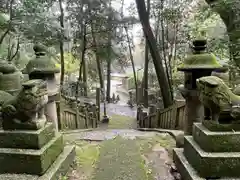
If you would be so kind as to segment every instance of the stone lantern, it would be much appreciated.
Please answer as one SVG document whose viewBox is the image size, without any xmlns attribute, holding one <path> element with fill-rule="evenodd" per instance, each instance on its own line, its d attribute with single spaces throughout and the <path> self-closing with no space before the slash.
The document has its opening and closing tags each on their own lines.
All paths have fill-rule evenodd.
<svg viewBox="0 0 240 180">
<path fill-rule="evenodd" d="M 56 101 L 58 101 L 59 88 L 57 84 L 58 84 L 56 79 L 55 74 L 60 72 L 60 70 L 51 59 L 46 54 L 46 49 L 43 45 L 37 44 L 38 45 L 34 45 L 33 49 L 35 52 L 36 58 L 29 61 L 29 62 L 23 72 L 29 75 L 29 79 L 42 79 L 46 81 L 47 82 L 48 96 L 49 101 L 46 107 L 45 114 L 48 120 L 53 122 L 54 126 L 55 124 L 56 131 L 58 131 L 58 118 L 57 114 Z"/>
<path fill-rule="evenodd" d="M 218 62 L 215 56 L 213 54 L 205 52 L 207 41 L 202 39 L 198 40 L 194 40 L 192 43 L 192 54 L 187 57 L 184 61 L 184 63 L 178 67 L 178 71 L 183 71 L 184 73 L 184 86 L 179 87 L 179 89 L 186 101 L 186 109 L 185 114 L 186 112 L 184 132 L 187 136 L 192 134 L 192 130 L 193 122 L 200 122 L 203 120 L 204 116 L 204 108 L 200 101 L 199 102 L 199 97 L 196 85 L 196 79 L 197 79 L 204 76 L 210 76 L 213 70 L 222 69 L 224 68 L 218 63 Z"/>
<path fill-rule="evenodd" d="M 0 60 L 0 90 L 10 93 L 11 95 L 15 95 L 18 93 L 22 86 L 21 85 L 21 75 L 22 75 L 20 71 L 12 64 L 6 61 L 2 60 L 1 62 Z"/>
</svg>

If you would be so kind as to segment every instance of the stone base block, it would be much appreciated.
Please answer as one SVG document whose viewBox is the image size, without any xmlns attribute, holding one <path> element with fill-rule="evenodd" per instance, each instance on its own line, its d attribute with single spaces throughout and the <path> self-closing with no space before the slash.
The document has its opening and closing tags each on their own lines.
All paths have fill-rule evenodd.
<svg viewBox="0 0 240 180">
<path fill-rule="evenodd" d="M 181 179 L 184 180 L 206 180 L 206 178 L 203 178 L 198 175 L 198 174 L 187 160 L 184 155 L 183 150 L 183 148 L 175 148 L 173 151 L 173 158 L 178 171 L 181 175 Z M 220 178 L 217 180 L 240 180 L 240 178 Z M 210 177 L 209 180 L 211 179 Z"/>
<path fill-rule="evenodd" d="M 240 131 L 222 132 L 214 132 L 209 130 L 200 123 L 194 123 L 193 130 L 193 137 L 196 142 L 201 148 L 202 149 L 207 152 L 240 152 Z"/>
<path fill-rule="evenodd" d="M 233 131 L 240 131 L 240 124 L 220 124 L 214 121 L 207 120 L 203 120 L 205 121 L 202 121 L 202 123 L 205 127 L 211 131 L 221 132 L 226 131 L 232 132 Z"/>
<path fill-rule="evenodd" d="M 184 143 L 184 154 L 189 163 L 190 163 L 199 174 L 201 177 L 213 179 L 223 177 L 240 177 L 240 173 L 239 169 L 240 165 L 240 153 L 238 152 L 225 152 L 221 153 L 217 152 L 211 153 L 203 151 L 194 140 L 192 136 L 185 136 Z"/>
<path fill-rule="evenodd" d="M 22 173 L 38 175 L 43 175 L 63 150 L 63 139 L 61 134 L 59 134 L 48 143 L 45 146 L 39 150 L 25 149 L 16 149 L 4 148 L 0 148 L 0 173 L 15 173 L 20 174 Z"/>
<path fill-rule="evenodd" d="M 59 176 L 60 177 L 66 174 L 69 168 L 73 162 L 75 158 L 75 147 L 73 146 L 66 146 L 63 151 L 57 158 L 55 161 L 47 171 L 44 175 L 40 176 L 35 175 L 19 174 L 0 174 L 0 179 L 3 180 L 45 180 L 60 180 Z"/>
<path fill-rule="evenodd" d="M 33 131 L 29 130 L 24 131 L 20 130 L 8 131 L 0 130 L 0 148 L 12 148 L 31 149 L 40 149 L 54 137 L 54 128 L 52 124 L 53 123 L 48 123 L 45 127 L 36 131 L 34 129 Z"/>
<path fill-rule="evenodd" d="M 204 180 L 204 178 L 201 178 L 194 169 L 189 163 L 185 157 L 183 152 L 183 148 L 177 148 L 173 149 L 173 159 L 175 164 L 178 171 L 181 175 L 181 179 L 184 180 Z"/>
</svg>

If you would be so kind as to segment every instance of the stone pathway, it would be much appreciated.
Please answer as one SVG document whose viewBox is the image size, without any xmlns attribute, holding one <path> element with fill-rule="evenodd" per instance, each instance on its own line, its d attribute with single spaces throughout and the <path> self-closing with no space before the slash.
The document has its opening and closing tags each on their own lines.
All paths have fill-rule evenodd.
<svg viewBox="0 0 240 180">
<path fill-rule="evenodd" d="M 109 129 L 105 130 L 100 130 L 92 131 L 78 132 L 64 135 L 64 139 L 68 141 L 85 140 L 98 141 L 102 141 L 116 138 L 117 136 L 121 136 L 122 138 L 129 139 L 135 139 L 138 137 L 153 137 L 157 135 L 159 133 L 153 132 L 147 132 L 139 131 L 131 129 Z M 167 135 L 164 133 L 160 134 L 163 135 Z"/>
<path fill-rule="evenodd" d="M 116 115 L 121 115 L 131 117 L 136 117 L 137 111 L 136 107 L 130 108 L 126 103 L 122 102 L 118 102 L 117 104 L 112 104 L 114 103 L 107 104 L 107 113 L 109 116 Z M 102 103 L 100 108 L 101 112 L 103 112 L 103 105 Z"/>
<path fill-rule="evenodd" d="M 145 180 L 174 180 L 174 178 L 170 172 L 172 161 L 171 155 L 172 149 L 175 145 L 174 139 L 167 133 L 140 131 L 132 129 L 119 129 L 122 128 L 131 128 L 130 126 L 126 126 L 126 122 L 119 117 L 123 116 L 128 117 L 127 122 L 136 117 L 136 108 L 131 109 L 126 103 L 127 99 L 126 94 L 117 92 L 116 94 L 120 94 L 121 101 L 116 104 L 107 104 L 107 114 L 114 117 L 111 123 L 111 118 L 108 126 L 92 131 L 77 131 L 65 134 L 63 139 L 69 143 L 75 143 L 77 146 L 77 159 L 78 165 L 68 176 L 67 180 Z M 100 108 L 103 113 L 103 103 Z M 120 128 L 118 129 L 109 129 L 111 128 Z"/>
<path fill-rule="evenodd" d="M 96 167 L 95 171 L 94 171 L 92 180 L 146 180 L 148 179 L 142 158 L 138 147 L 133 140 L 125 139 L 124 139 L 119 136 L 113 140 L 109 140 L 102 143 L 100 147 L 100 154 Z"/>
<path fill-rule="evenodd" d="M 91 170 L 87 173 L 86 170 L 79 171 L 75 169 L 71 174 L 70 180 L 110 180 L 108 179 L 118 180 L 175 180 L 174 179 L 170 172 L 170 167 L 172 162 L 171 157 L 171 152 L 168 148 L 173 148 L 175 143 L 171 136 L 167 133 L 147 132 L 130 129 L 109 129 L 105 130 L 100 130 L 67 134 L 64 135 L 64 140 L 70 143 L 84 142 L 84 144 L 89 144 L 87 148 L 83 146 L 79 146 L 80 150 L 86 149 L 87 157 L 92 160 Z M 97 154 L 90 148 L 89 150 L 89 146 L 97 146 L 99 156 L 95 159 L 91 157 L 91 154 Z"/>
<path fill-rule="evenodd" d="M 169 170 L 171 166 L 172 162 L 172 159 L 170 158 L 168 153 L 165 148 L 164 148 L 158 144 L 156 144 L 152 149 L 152 151 L 145 155 L 146 163 L 148 166 L 152 167 L 153 171 L 156 171 L 152 174 L 154 174 L 154 179 L 157 180 L 174 180 L 174 178 L 172 175 Z"/>
</svg>

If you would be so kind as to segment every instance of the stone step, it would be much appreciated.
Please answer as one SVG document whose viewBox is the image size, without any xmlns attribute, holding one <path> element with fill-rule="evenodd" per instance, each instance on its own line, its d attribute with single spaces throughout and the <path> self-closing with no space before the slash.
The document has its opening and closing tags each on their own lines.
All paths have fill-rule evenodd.
<svg viewBox="0 0 240 180">
<path fill-rule="evenodd" d="M 16 173 L 20 174 L 23 173 L 37 175 L 43 175 L 63 150 L 63 139 L 61 134 L 59 134 L 55 137 L 48 143 L 42 148 L 40 150 L 26 149 L 1 148 L 0 149 L 0 173 Z"/>
<path fill-rule="evenodd" d="M 200 123 L 194 123 L 193 130 L 193 138 L 202 149 L 207 152 L 240 152 L 240 131 L 224 132 L 215 132 L 211 131 L 204 126 Z"/>
<path fill-rule="evenodd" d="M 199 174 L 201 177 L 208 178 L 229 177 L 240 177 L 240 173 L 239 169 L 240 165 L 240 153 L 238 152 L 217 152 L 211 153 L 203 151 L 199 146 L 194 140 L 192 136 L 185 136 L 184 143 L 184 154 L 186 158 L 188 161 Z"/>
<path fill-rule="evenodd" d="M 65 175 L 68 171 L 75 158 L 76 153 L 75 152 L 75 146 L 66 146 L 61 154 L 57 157 L 56 161 L 52 164 L 45 174 L 41 176 L 34 175 L 20 174 L 0 174 L 0 180 L 42 180 L 60 180 L 60 178 L 58 178 L 62 175 Z"/>
<path fill-rule="evenodd" d="M 45 127 L 41 129 L 36 131 L 32 130 L 25 130 L 19 131 L 21 130 L 8 131 L 0 130 L 0 148 L 12 148 L 31 149 L 40 149 L 53 138 L 54 138 L 55 133 L 53 124 L 52 123 L 48 123 Z"/>
<path fill-rule="evenodd" d="M 173 159 L 178 171 L 181 175 L 181 179 L 186 180 L 204 180 L 204 178 L 201 178 L 194 169 L 189 163 L 185 157 L 183 152 L 183 148 L 174 148 L 173 151 Z"/>
<path fill-rule="evenodd" d="M 206 180 L 206 178 L 204 178 L 200 177 L 196 171 L 187 160 L 183 152 L 183 148 L 174 148 L 173 151 L 173 158 L 178 171 L 181 175 L 182 180 Z M 240 178 L 220 178 L 217 180 L 240 180 Z M 210 180 L 209 178 L 208 180 Z"/>
<path fill-rule="evenodd" d="M 64 176 L 68 171 L 70 167 L 73 163 L 75 159 L 76 154 L 75 150 L 75 146 L 70 145 L 65 147 L 63 151 L 58 157 L 56 160 L 47 171 L 47 172 L 42 176 L 37 180 L 59 180 L 60 175 L 61 176 Z"/>
</svg>

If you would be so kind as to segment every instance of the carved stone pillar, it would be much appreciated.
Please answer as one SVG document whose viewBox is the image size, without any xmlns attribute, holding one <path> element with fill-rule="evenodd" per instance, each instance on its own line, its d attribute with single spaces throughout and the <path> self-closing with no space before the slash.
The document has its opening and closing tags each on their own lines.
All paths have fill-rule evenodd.
<svg viewBox="0 0 240 180">
<path fill-rule="evenodd" d="M 200 101 L 199 100 L 199 96 L 196 84 L 196 79 L 197 79 L 204 76 L 210 76 L 213 70 L 220 69 L 223 67 L 217 62 L 216 58 L 213 54 L 207 53 L 205 52 L 206 46 L 206 40 L 194 40 L 192 44 L 192 50 L 193 54 L 189 55 L 184 61 L 184 62 L 178 69 L 179 71 L 183 71 L 184 73 L 184 85 L 179 86 L 179 89 L 182 95 L 186 100 L 185 122 L 184 123 L 184 133 L 188 135 L 192 135 L 192 130 L 193 122 L 201 122 L 204 118 L 205 114 L 204 113 L 204 108 Z"/>
<path fill-rule="evenodd" d="M 30 61 L 29 62 L 26 67 L 24 71 L 24 73 L 29 74 L 29 79 L 42 79 L 46 81 L 47 82 L 48 96 L 49 100 L 47 106 L 46 104 L 45 113 L 48 121 L 52 121 L 54 125 L 56 132 L 58 131 L 58 117 L 57 112 L 56 101 L 59 101 L 60 96 L 58 96 L 60 88 L 59 87 L 56 79 L 55 74 L 60 72 L 59 68 L 56 67 L 54 62 L 47 56 L 46 55 L 46 50 L 44 46 L 38 44 L 34 46 L 34 50 L 36 55 L 36 58 Z"/>
</svg>

